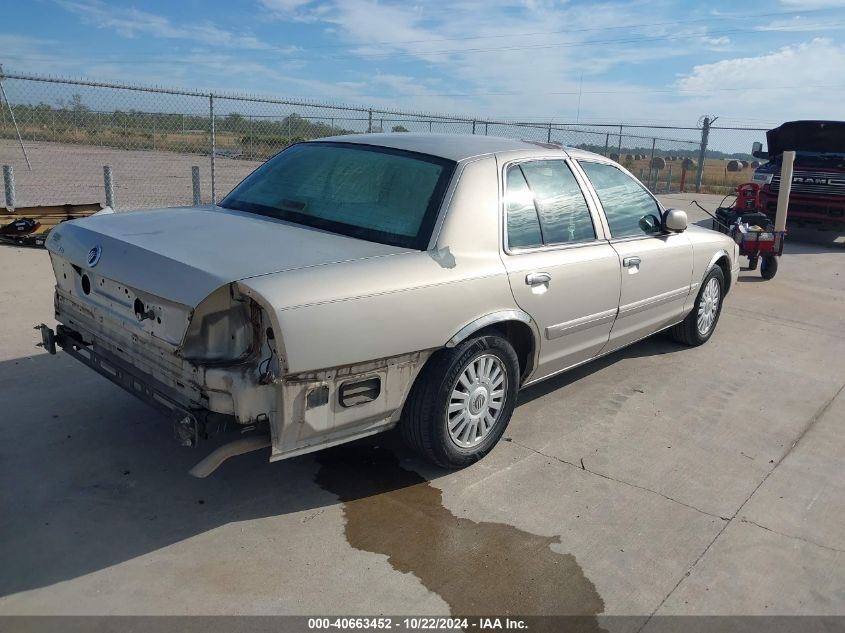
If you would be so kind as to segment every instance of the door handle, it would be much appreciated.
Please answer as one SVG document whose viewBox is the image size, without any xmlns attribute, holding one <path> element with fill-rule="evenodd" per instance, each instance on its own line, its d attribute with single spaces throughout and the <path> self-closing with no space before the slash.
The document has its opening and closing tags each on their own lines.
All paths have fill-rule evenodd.
<svg viewBox="0 0 845 633">
<path fill-rule="evenodd" d="M 531 286 L 543 284 L 548 284 L 551 279 L 551 274 L 544 272 L 536 272 L 527 274 L 525 278 L 525 283 Z"/>
<path fill-rule="evenodd" d="M 629 268 L 634 267 L 638 267 L 641 263 L 641 258 L 637 256 L 632 256 L 628 257 L 624 257 L 622 262 L 623 266 Z"/>
</svg>

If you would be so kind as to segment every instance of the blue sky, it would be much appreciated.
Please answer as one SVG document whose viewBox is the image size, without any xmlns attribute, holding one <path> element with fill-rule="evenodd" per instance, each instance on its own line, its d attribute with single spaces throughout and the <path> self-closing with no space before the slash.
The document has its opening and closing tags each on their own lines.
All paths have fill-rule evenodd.
<svg viewBox="0 0 845 633">
<path fill-rule="evenodd" d="M 420 2 L 357 0 L 283 0 L 112 2 L 93 0 L 32 0 L 6 3 L 0 25 L 0 61 L 7 70 L 184 87 L 205 88 L 446 113 L 566 122 L 669 122 L 693 125 L 702 114 L 717 113 L 725 123 L 768 125 L 795 118 L 842 118 L 845 92 L 845 0 L 801 0 L 674 2 L 660 0 L 619 2 L 461 0 Z"/>
</svg>

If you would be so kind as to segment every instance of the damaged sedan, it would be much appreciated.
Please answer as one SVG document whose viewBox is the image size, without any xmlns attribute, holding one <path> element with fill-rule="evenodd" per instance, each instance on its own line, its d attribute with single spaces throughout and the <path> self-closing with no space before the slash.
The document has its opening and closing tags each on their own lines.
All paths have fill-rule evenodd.
<svg viewBox="0 0 845 633">
<path fill-rule="evenodd" d="M 665 209 L 624 167 L 586 151 L 491 137 L 368 133 L 293 144 L 258 168 L 217 205 L 97 215 L 59 225 L 46 241 L 55 275 L 55 328 L 39 325 L 47 350 L 61 349 L 161 411 L 172 421 L 177 440 L 190 447 L 213 435 L 230 433 L 234 440 L 211 453 L 191 472 L 204 477 L 229 456 L 270 445 L 270 460 L 283 459 L 398 427 L 410 446 L 437 465 L 456 469 L 480 459 L 499 441 L 511 417 L 519 389 L 667 329 L 682 343 L 699 346 L 713 335 L 724 299 L 739 273 L 736 244 L 726 236 L 688 224 L 684 211 Z"/>
</svg>

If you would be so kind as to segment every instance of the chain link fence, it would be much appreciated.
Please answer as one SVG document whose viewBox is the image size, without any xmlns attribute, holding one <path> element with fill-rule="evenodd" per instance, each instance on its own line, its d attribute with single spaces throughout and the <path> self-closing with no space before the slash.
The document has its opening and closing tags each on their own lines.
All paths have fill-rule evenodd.
<svg viewBox="0 0 845 633">
<path fill-rule="evenodd" d="M 728 162 L 742 156 L 750 165 L 752 140 L 763 140 L 764 130 L 710 127 L 711 144 L 718 139 L 721 149 L 707 148 L 703 127 L 636 126 L 619 124 L 581 125 L 541 122 L 507 121 L 314 103 L 301 101 L 34 76 L 0 71 L 3 101 L 0 105 L 0 162 L 13 177 L 14 200 L 6 200 L 7 206 L 102 203 L 108 198 L 117 210 L 216 202 L 264 160 L 293 143 L 328 136 L 370 132 L 459 133 L 509 137 L 589 149 L 619 161 L 657 193 L 698 190 L 722 194 L 751 173 L 728 171 Z M 105 190 L 103 170 L 108 166 L 113 192 Z"/>
</svg>

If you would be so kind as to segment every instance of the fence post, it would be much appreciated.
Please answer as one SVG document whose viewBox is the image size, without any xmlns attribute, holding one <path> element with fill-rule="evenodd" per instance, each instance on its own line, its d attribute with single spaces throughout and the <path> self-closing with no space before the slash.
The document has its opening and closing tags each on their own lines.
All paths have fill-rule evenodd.
<svg viewBox="0 0 845 633">
<path fill-rule="evenodd" d="M 623 135 L 623 126 L 624 125 L 620 124 L 619 129 L 619 136 L 618 149 L 617 153 L 621 161 L 622 133 Z"/>
<path fill-rule="evenodd" d="M 550 123 L 548 124 L 547 137 L 547 143 L 551 143 L 552 124 Z"/>
<path fill-rule="evenodd" d="M 671 164 L 668 169 L 667 179 L 666 184 L 667 182 L 666 194 L 671 193 L 671 183 L 672 169 Z"/>
<path fill-rule="evenodd" d="M 712 122 L 709 117 L 704 117 L 703 121 L 701 142 L 699 156 L 699 161 L 696 178 L 696 193 L 700 193 L 702 183 L 706 151 L 709 137 L 710 126 Z"/>
<path fill-rule="evenodd" d="M 604 152 L 604 156 L 607 157 L 608 156 L 609 142 L 609 133 L 606 134 L 606 139 Z"/>
<path fill-rule="evenodd" d="M 368 124 L 367 133 L 371 133 L 372 131 L 372 119 L 373 113 L 372 109 L 368 109 Z"/>
<path fill-rule="evenodd" d="M 211 146 L 210 172 L 211 182 L 211 201 L 213 205 L 216 205 L 216 165 L 215 159 L 216 149 L 216 135 L 214 109 L 214 98 L 213 93 L 209 93 L 209 102 Z"/>
<path fill-rule="evenodd" d="M 14 168 L 10 165 L 4 165 L 3 169 L 4 185 L 7 210 L 14 210 L 16 206 L 16 201 L 14 181 Z"/>
<path fill-rule="evenodd" d="M 656 140 L 654 137 L 653 140 L 652 147 L 649 165 L 648 186 L 650 190 L 651 188 L 652 174 L 655 149 L 656 144 Z M 656 176 L 655 179 L 655 185 L 654 189 L 656 189 Z"/>
<path fill-rule="evenodd" d="M 191 166 L 192 184 L 192 189 L 193 205 L 198 207 L 201 203 L 201 196 L 200 175 L 200 171 L 198 166 Z"/>
<path fill-rule="evenodd" d="M 489 135 L 488 134 L 488 127 L 489 123 L 487 122 L 485 122 L 485 136 Z"/>
<path fill-rule="evenodd" d="M 476 133 L 476 122 L 474 119 L 472 122 L 472 134 L 475 135 Z"/>
<path fill-rule="evenodd" d="M 107 165 L 103 167 L 104 180 L 105 200 L 106 206 L 115 209 L 114 193 L 113 178 L 112 167 Z"/>
</svg>

